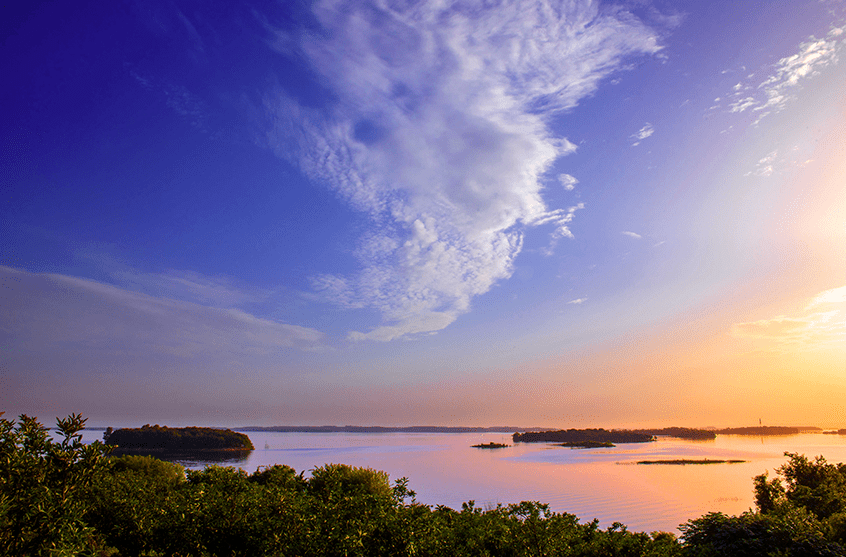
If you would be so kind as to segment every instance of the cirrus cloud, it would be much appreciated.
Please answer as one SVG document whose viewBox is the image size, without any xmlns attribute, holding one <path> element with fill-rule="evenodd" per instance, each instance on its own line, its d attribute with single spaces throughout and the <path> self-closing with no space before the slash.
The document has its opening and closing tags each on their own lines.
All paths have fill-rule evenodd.
<svg viewBox="0 0 846 557">
<path fill-rule="evenodd" d="M 634 133 L 629 137 L 635 140 L 632 146 L 637 146 L 644 140 L 648 138 L 654 134 L 655 130 L 654 126 L 650 123 L 647 122 L 638 132 Z"/>
<path fill-rule="evenodd" d="M 313 5 L 320 32 L 276 32 L 271 45 L 289 55 L 292 50 L 308 62 L 335 99 L 329 107 L 306 107 L 279 89 L 266 96 L 265 105 L 271 124 L 267 140 L 279 155 L 296 163 L 310 178 L 328 185 L 354 207 L 370 216 L 372 229 L 361 238 L 357 252 L 361 270 L 350 276 L 326 275 L 314 277 L 313 286 L 328 299 L 345 307 L 376 308 L 383 322 L 373 330 L 351 332 L 350 339 L 386 340 L 441 330 L 470 308 L 471 300 L 512 274 L 514 259 L 521 250 L 525 227 L 551 225 L 553 241 L 572 236 L 569 225 L 578 206 L 557 209 L 548 207 L 542 195 L 545 174 L 558 157 L 575 151 L 575 145 L 549 131 L 549 116 L 572 107 L 595 90 L 602 79 L 622 67 L 628 57 L 659 52 L 656 32 L 620 7 L 602 7 L 591 1 L 512 0 L 490 4 L 482 1 L 391 4 L 326 0 Z M 576 183 L 566 179 L 565 188 Z"/>
<path fill-rule="evenodd" d="M 759 113 L 756 123 L 769 114 L 782 111 L 795 96 L 795 91 L 806 81 L 819 74 L 823 68 L 837 63 L 839 54 L 843 47 L 842 35 L 846 32 L 846 27 L 837 27 L 828 32 L 825 38 L 819 39 L 812 36 L 800 44 L 796 53 L 782 58 L 768 70 L 768 76 L 756 86 L 738 81 L 729 97 L 730 101 L 729 112 L 740 113 L 750 110 Z"/>
<path fill-rule="evenodd" d="M 93 280 L 58 274 L 36 273 L 0 266 L 0 333 L 7 337 L 10 350 L 30 350 L 61 355 L 95 352 L 115 357 L 130 356 L 142 359 L 222 358 L 231 359 L 255 355 L 272 355 L 291 348 L 310 350 L 320 348 L 324 335 L 316 330 L 256 316 L 235 307 L 209 305 L 162 295 L 152 295 Z M 202 285 L 202 291 L 208 292 L 208 285 Z"/>
<path fill-rule="evenodd" d="M 771 318 L 733 324 L 729 333 L 736 338 L 744 338 L 766 343 L 778 351 L 800 349 L 816 349 L 832 346 L 843 346 L 846 342 L 846 286 L 824 291 L 818 294 L 806 305 L 804 314 L 796 315 L 782 315 Z"/>
</svg>

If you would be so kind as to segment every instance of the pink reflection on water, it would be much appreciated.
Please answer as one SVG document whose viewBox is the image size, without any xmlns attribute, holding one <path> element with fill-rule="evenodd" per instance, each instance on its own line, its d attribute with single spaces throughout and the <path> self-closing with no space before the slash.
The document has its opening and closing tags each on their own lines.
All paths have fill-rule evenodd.
<svg viewBox="0 0 846 557">
<path fill-rule="evenodd" d="M 784 451 L 799 452 L 811 457 L 822 454 L 831 462 L 846 462 L 846 446 L 841 436 L 810 434 L 772 438 L 720 436 L 715 441 L 699 442 L 663 438 L 654 443 L 621 445 L 602 449 L 572 449 L 541 444 L 519 444 L 503 449 L 477 449 L 472 444 L 495 442 L 512 444 L 509 434 L 424 434 L 386 433 L 376 434 L 248 433 L 257 449 L 239 466 L 251 473 L 259 467 L 282 463 L 304 472 L 330 462 L 375 468 L 389 473 L 392 480 L 407 476 L 419 502 L 459 508 L 464 501 L 475 500 L 477 506 L 485 507 L 531 500 L 549 504 L 554 511 L 574 513 L 584 522 L 598 518 L 603 528 L 618 520 L 634 531 L 676 531 L 679 524 L 714 510 L 735 515 L 753 507 L 753 476 L 773 470 L 785 462 Z M 638 460 L 685 459 L 739 459 L 748 461 L 740 464 L 678 465 L 637 465 Z M 189 467 L 203 467 L 203 463 L 188 463 Z"/>
</svg>

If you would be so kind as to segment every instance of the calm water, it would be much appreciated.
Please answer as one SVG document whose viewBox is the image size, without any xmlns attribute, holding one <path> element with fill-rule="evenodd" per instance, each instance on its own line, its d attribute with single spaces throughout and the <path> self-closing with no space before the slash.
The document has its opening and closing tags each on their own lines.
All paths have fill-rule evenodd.
<svg viewBox="0 0 846 557">
<path fill-rule="evenodd" d="M 286 464 L 302 472 L 329 462 L 374 468 L 388 472 L 392 480 L 406 476 L 421 503 L 459 508 L 462 502 L 473 500 L 482 507 L 532 500 L 549 504 L 553 510 L 577 515 L 583 522 L 598 518 L 603 528 L 618 520 L 634 531 L 675 531 L 679 524 L 713 510 L 737 515 L 753 506 L 752 477 L 785 463 L 784 451 L 803 453 L 810 457 L 823 454 L 829 462 L 846 462 L 846 438 L 838 435 L 808 434 L 780 437 L 719 436 L 714 441 L 690 441 L 662 438 L 653 443 L 620 445 L 601 449 L 571 449 L 542 444 L 522 444 L 502 449 L 490 450 L 471 448 L 473 444 L 493 442 L 512 443 L 509 434 L 426 434 L 384 433 L 376 434 L 247 432 L 257 449 L 244 459 L 220 463 L 240 467 L 251 473 L 263 465 Z M 742 459 L 746 463 L 678 466 L 634 464 L 639 460 L 674 459 Z M 188 468 L 203 468 L 205 461 L 181 461 Z M 98 439 L 103 432 L 86 430 L 85 440 Z"/>
</svg>

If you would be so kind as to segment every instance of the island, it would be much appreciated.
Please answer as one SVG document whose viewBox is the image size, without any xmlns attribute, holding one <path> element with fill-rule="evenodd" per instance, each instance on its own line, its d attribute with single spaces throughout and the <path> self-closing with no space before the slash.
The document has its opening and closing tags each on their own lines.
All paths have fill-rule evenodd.
<svg viewBox="0 0 846 557">
<path fill-rule="evenodd" d="M 656 440 L 655 436 L 650 434 L 631 431 L 600 429 L 575 429 L 535 432 L 514 433 L 512 437 L 515 442 L 529 443 L 534 442 L 563 443 L 577 443 L 581 444 L 589 442 L 598 443 L 638 443 L 651 442 Z"/>
<path fill-rule="evenodd" d="M 699 459 L 700 460 L 692 459 L 675 459 L 671 460 L 648 460 L 638 461 L 637 464 L 642 465 L 696 465 L 719 464 L 734 464 L 747 462 L 743 460 L 739 460 Z"/>
<path fill-rule="evenodd" d="M 761 436 L 777 436 L 796 435 L 800 433 L 800 428 L 796 427 L 774 426 L 756 426 L 752 427 L 744 427 L 728 428 L 715 430 L 715 433 L 722 435 L 738 435 Z"/>
<path fill-rule="evenodd" d="M 488 427 L 466 426 L 362 426 L 346 425 L 342 426 L 328 425 L 320 426 L 248 426 L 236 428 L 238 431 L 255 432 L 309 433 L 512 433 L 516 431 L 543 431 L 549 428 L 541 427 L 534 427 L 524 428 L 512 426 L 494 426 Z"/>
<path fill-rule="evenodd" d="M 108 427 L 103 439 L 106 445 L 113 447 L 112 454 L 145 454 L 149 455 L 166 454 L 179 454 L 203 452 L 246 452 L 254 449 L 252 442 L 246 434 L 230 430 L 205 427 L 194 427 L 174 428 L 148 424 L 138 428 L 122 428 L 113 431 Z"/>
<path fill-rule="evenodd" d="M 492 442 L 488 442 L 490 443 L 472 445 L 473 448 L 490 449 L 496 449 L 509 447 L 510 445 L 500 443 Z"/>
<path fill-rule="evenodd" d="M 716 434 L 713 430 L 679 427 L 667 427 L 658 429 L 636 429 L 631 431 L 657 436 L 678 438 L 692 440 L 712 440 L 716 438 Z"/>
</svg>

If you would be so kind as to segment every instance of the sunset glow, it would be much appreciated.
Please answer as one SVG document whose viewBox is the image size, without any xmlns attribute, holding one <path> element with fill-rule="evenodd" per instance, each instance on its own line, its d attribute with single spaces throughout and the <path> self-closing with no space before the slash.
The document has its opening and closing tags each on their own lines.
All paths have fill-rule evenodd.
<svg viewBox="0 0 846 557">
<path fill-rule="evenodd" d="M 386 3 L 319 0 L 313 2 L 161 3 L 82 7 L 51 4 L 25 6 L 11 18 L 2 48 L 3 239 L 0 243 L 0 411 L 52 419 L 80 411 L 95 425 L 431 424 L 571 427 L 797 425 L 846 428 L 846 3 L 809 1 L 768 3 L 535 1 Z"/>
</svg>

